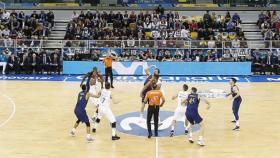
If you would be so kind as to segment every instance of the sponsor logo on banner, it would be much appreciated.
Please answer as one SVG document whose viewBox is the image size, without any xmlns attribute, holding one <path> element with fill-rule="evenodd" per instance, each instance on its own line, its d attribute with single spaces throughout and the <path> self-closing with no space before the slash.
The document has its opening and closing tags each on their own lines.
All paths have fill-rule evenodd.
<svg viewBox="0 0 280 158">
<path fill-rule="evenodd" d="M 115 70 L 117 74 L 123 74 L 132 75 L 137 74 L 136 71 L 138 68 L 142 69 L 142 70 L 141 74 L 144 75 L 145 73 L 145 68 L 148 68 L 148 63 L 146 62 L 132 62 L 130 66 L 124 66 L 123 63 L 119 62 L 113 62 L 113 70 Z"/>
<path fill-rule="evenodd" d="M 268 81 L 280 82 L 280 77 L 276 78 L 267 78 L 267 82 Z"/>
</svg>

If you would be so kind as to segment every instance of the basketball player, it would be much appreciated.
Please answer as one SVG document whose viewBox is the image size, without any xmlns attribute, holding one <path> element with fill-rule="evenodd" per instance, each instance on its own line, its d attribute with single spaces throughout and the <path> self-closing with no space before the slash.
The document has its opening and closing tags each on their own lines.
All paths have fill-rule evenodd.
<svg viewBox="0 0 280 158">
<path fill-rule="evenodd" d="M 100 98 L 100 103 L 98 108 L 100 117 L 104 115 L 105 115 L 110 122 L 111 123 L 112 131 L 112 140 L 116 140 L 120 139 L 120 137 L 116 135 L 116 119 L 110 107 L 110 104 L 111 98 L 114 104 L 118 104 L 118 102 L 114 100 L 112 95 L 110 89 L 111 86 L 109 82 L 106 82 L 105 85 L 105 89 L 102 89 L 101 92 L 98 93 L 98 95 L 93 95 L 93 97 L 98 98 Z M 96 132 L 97 123 L 98 125 L 100 122 L 100 118 L 97 118 L 93 129 L 93 130 L 91 131 Z"/>
<path fill-rule="evenodd" d="M 101 88 L 102 87 L 98 86 L 96 79 L 93 79 L 93 77 L 90 81 L 90 88 L 89 93 L 92 95 L 97 95 L 98 93 L 99 91 L 100 93 Z M 96 107 L 96 109 L 93 115 L 92 120 L 94 122 L 96 121 L 97 117 L 101 118 L 98 113 L 98 107 L 100 103 L 100 98 L 97 98 L 91 97 L 90 100 L 92 104 Z"/>
<path fill-rule="evenodd" d="M 160 107 L 162 107 L 165 102 L 165 99 L 162 92 L 159 89 L 159 88 L 156 83 L 153 83 L 152 86 L 153 89 L 151 91 L 147 92 L 146 97 L 145 95 L 144 103 L 148 103 L 149 104 L 148 109 L 147 120 L 148 138 L 151 138 L 152 134 L 151 127 L 151 122 L 152 116 L 154 119 L 154 123 L 155 137 L 159 136 L 158 135 L 158 125 L 159 111 Z"/>
<path fill-rule="evenodd" d="M 186 100 L 188 96 L 188 85 L 184 84 L 181 92 L 180 90 L 179 93 L 175 96 L 172 97 L 172 101 L 173 100 L 177 98 L 178 102 L 178 105 L 174 113 L 174 115 L 171 127 L 170 137 L 173 137 L 174 135 L 174 131 L 176 123 L 176 121 L 182 120 L 184 119 L 185 121 L 185 116 L 186 108 L 184 104 L 182 104 L 182 101 Z M 185 127 L 185 133 L 187 136 L 188 132 L 188 127 Z"/>
<path fill-rule="evenodd" d="M 98 71 L 97 67 L 93 67 L 93 69 L 90 73 L 89 71 L 87 74 L 86 73 L 82 80 L 80 85 L 81 87 L 84 82 L 86 78 L 92 78 L 98 80 L 101 84 L 101 88 L 103 88 L 103 84 L 104 80 L 102 75 L 100 71 Z M 89 86 L 87 90 L 89 91 Z"/>
<path fill-rule="evenodd" d="M 201 146 L 205 146 L 205 143 L 203 139 L 204 133 L 204 127 L 203 120 L 199 114 L 198 111 L 198 109 L 200 101 L 204 101 L 208 106 L 207 109 L 209 109 L 211 107 L 209 102 L 205 99 L 201 97 L 199 97 L 197 93 L 197 89 L 194 87 L 192 87 L 191 92 L 191 94 L 189 94 L 187 99 L 184 102 L 183 100 L 183 104 L 187 103 L 186 118 L 187 119 L 185 122 L 187 127 L 188 121 L 191 125 L 190 126 L 189 141 L 191 143 L 193 143 L 192 134 L 194 125 L 199 125 L 200 127 L 199 134 L 199 138 L 197 143 Z"/>
<path fill-rule="evenodd" d="M 155 83 L 156 83 L 159 89 L 161 88 L 161 81 L 159 79 L 160 70 L 157 68 L 156 67 L 153 75 L 151 75 L 149 70 L 151 70 L 149 69 L 156 66 L 152 66 L 146 69 L 145 70 L 147 76 L 148 76 L 144 83 L 144 86 L 142 90 L 141 91 L 140 95 L 142 99 L 142 105 L 140 111 L 140 117 L 142 121 L 144 117 L 144 112 L 145 104 L 144 100 L 146 95 L 148 91 L 152 90 L 152 84 Z"/>
<path fill-rule="evenodd" d="M 80 86 L 83 84 L 86 79 L 87 79 L 86 85 L 87 89 L 87 92 L 90 91 L 91 85 L 90 87 L 90 82 L 92 78 L 93 80 L 92 82 L 96 84 L 97 81 L 100 82 L 101 86 L 102 89 L 103 87 L 103 81 L 104 83 L 103 77 L 100 71 L 98 71 L 97 67 L 93 67 L 93 70 L 92 71 L 87 73 L 83 78 L 81 82 Z M 98 108 L 97 108 L 92 118 L 93 122 L 95 122 L 96 118 L 98 115 Z"/>
<path fill-rule="evenodd" d="M 232 130 L 238 131 L 240 130 L 239 117 L 239 113 L 238 115 L 239 110 L 242 100 L 239 90 L 238 86 L 236 84 L 237 80 L 235 78 L 231 78 L 229 82 L 229 83 L 231 87 L 231 92 L 226 96 L 232 96 L 231 99 L 233 100 L 232 109 L 234 116 L 235 120 L 234 120 L 231 122 L 236 124 L 236 125 L 234 129 Z"/>
<path fill-rule="evenodd" d="M 85 123 L 86 125 L 86 130 L 87 134 L 86 139 L 88 142 L 92 142 L 93 140 L 93 139 L 90 134 L 90 123 L 85 109 L 87 105 L 90 95 L 87 91 L 86 85 L 81 85 L 82 91 L 79 93 L 78 98 L 75 109 L 74 111 L 77 118 L 77 120 L 73 128 L 70 133 L 71 136 L 75 136 L 76 129 L 78 126 L 80 122 Z"/>
</svg>

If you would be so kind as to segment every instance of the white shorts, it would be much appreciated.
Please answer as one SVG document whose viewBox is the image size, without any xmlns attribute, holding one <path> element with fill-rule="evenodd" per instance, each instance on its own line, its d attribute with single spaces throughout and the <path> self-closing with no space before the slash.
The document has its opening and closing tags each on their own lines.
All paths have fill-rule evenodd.
<svg viewBox="0 0 280 158">
<path fill-rule="evenodd" d="M 98 107 L 100 103 L 100 99 L 98 98 L 90 98 L 92 104 L 96 106 L 97 107 Z"/>
<path fill-rule="evenodd" d="M 110 123 L 112 123 L 116 122 L 116 119 L 112 111 L 108 106 L 102 106 L 104 105 L 100 106 L 99 105 L 98 111 L 99 109 L 99 114 L 100 116 L 104 116 L 108 119 Z"/>
<path fill-rule="evenodd" d="M 184 107 L 178 106 L 180 107 L 177 107 L 174 113 L 174 120 L 179 121 L 185 121 L 185 116 L 186 108 Z"/>
</svg>

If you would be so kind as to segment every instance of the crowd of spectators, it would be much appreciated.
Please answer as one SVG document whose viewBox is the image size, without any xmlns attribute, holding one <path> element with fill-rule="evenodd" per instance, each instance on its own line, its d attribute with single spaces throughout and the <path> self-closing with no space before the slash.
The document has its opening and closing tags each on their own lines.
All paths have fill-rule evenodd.
<svg viewBox="0 0 280 158">
<path fill-rule="evenodd" d="M 12 46 L 13 44 L 13 40 L 11 39 L 16 39 L 19 41 L 22 39 L 26 40 L 30 40 L 30 44 L 33 40 L 47 39 L 53 26 L 54 26 L 54 14 L 52 11 L 48 11 L 48 13 L 42 10 L 39 14 L 37 11 L 33 11 L 30 15 L 26 15 L 24 11 L 17 11 L 13 10 L 11 11 L 3 10 L 4 9 L 0 10 L 0 45 L 6 47 Z"/>
<path fill-rule="evenodd" d="M 274 40 L 276 41 L 272 42 L 272 47 L 276 47 L 279 48 L 280 46 L 280 42 L 277 41 L 280 40 L 280 21 L 279 16 L 278 16 L 276 11 L 267 11 L 264 13 L 263 11 L 259 14 L 257 24 L 258 26 L 261 30 L 261 32 L 265 40 Z M 269 46 L 267 45 L 271 43 L 266 43 L 267 47 Z"/>
<path fill-rule="evenodd" d="M 60 74 L 62 66 L 62 61 L 61 54 L 60 50 L 57 49 L 53 50 L 43 50 L 37 51 L 30 49 L 25 49 L 19 53 L 16 54 L 11 52 L 9 49 L 4 49 L 2 53 L 0 53 L 0 62 L 5 64 L 6 65 L 2 64 L 3 69 L 5 69 L 1 72 L 4 74 Z"/>
<path fill-rule="evenodd" d="M 144 40 L 219 40 L 223 40 L 244 39 L 244 34 L 240 26 L 241 20 L 240 16 L 236 13 L 231 16 L 230 11 L 225 15 L 218 15 L 214 12 L 210 13 L 208 10 L 203 16 L 186 17 L 188 16 L 180 15 L 178 12 L 166 11 L 158 9 L 153 11 L 141 11 L 137 14 L 135 11 L 127 12 L 129 11 L 119 12 L 110 11 L 109 13 L 105 11 L 101 12 L 97 11 L 90 11 L 77 13 L 75 10 L 73 13 L 72 18 L 67 27 L 65 38 L 67 40 Z"/>
</svg>

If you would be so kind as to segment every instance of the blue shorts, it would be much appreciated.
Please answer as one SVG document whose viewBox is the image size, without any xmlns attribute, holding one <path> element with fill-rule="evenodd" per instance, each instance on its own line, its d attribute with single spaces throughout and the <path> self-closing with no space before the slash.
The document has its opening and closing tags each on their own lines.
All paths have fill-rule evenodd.
<svg viewBox="0 0 280 158">
<path fill-rule="evenodd" d="M 79 120 L 84 123 L 88 123 L 89 121 L 86 111 L 87 110 L 75 110 L 75 114 L 78 120 Z"/>
<path fill-rule="evenodd" d="M 186 112 L 186 117 L 187 119 L 192 125 L 201 123 L 203 120 L 198 113 L 190 113 Z"/>
</svg>

